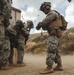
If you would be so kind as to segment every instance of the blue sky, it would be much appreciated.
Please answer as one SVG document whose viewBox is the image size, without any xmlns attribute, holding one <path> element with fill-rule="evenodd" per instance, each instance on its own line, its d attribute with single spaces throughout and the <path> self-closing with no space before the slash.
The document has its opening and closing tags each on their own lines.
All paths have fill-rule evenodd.
<svg viewBox="0 0 74 75">
<path fill-rule="evenodd" d="M 39 8 L 41 4 L 41 3 L 46 2 L 51 2 L 52 6 L 52 9 L 55 10 L 59 11 L 60 13 L 64 15 L 66 19 L 69 23 L 68 24 L 68 28 L 73 27 L 74 23 L 74 8 L 73 10 L 74 6 L 74 0 L 70 3 L 67 2 L 67 0 L 13 0 L 13 6 L 22 10 L 21 16 L 22 15 L 24 19 L 21 19 L 26 22 L 28 20 L 32 20 L 34 22 L 34 26 L 35 28 L 38 23 L 39 22 L 43 20 L 43 19 L 46 15 L 42 12 L 39 10 Z M 31 33 L 37 33 L 41 31 L 38 31 L 34 28 L 35 29 L 31 30 Z"/>
<path fill-rule="evenodd" d="M 19 8 L 25 11 L 27 10 L 28 6 L 29 5 L 24 5 L 24 7 L 21 7 Z"/>
</svg>

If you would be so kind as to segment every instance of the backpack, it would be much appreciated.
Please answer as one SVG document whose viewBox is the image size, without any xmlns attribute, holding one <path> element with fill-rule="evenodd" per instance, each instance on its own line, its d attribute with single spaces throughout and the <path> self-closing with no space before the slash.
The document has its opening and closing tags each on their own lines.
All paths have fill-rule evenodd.
<svg viewBox="0 0 74 75">
<path fill-rule="evenodd" d="M 62 25 L 61 30 L 66 30 L 68 22 L 66 21 L 63 15 L 59 15 L 61 16 Z"/>
<path fill-rule="evenodd" d="M 58 11 L 54 10 L 54 11 L 60 15 L 60 18 L 62 22 L 62 25 L 61 30 L 66 30 L 68 22 L 65 20 L 64 16 L 59 13 Z"/>
</svg>

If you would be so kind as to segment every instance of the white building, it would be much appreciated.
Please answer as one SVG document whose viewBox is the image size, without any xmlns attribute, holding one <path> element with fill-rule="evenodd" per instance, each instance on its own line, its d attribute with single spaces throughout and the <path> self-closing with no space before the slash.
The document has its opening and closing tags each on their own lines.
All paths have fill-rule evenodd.
<svg viewBox="0 0 74 75">
<path fill-rule="evenodd" d="M 12 14 L 12 19 L 10 19 L 10 21 L 11 25 L 15 25 L 15 24 L 17 20 L 21 20 L 21 10 L 20 10 L 16 8 L 12 7 L 12 11 L 11 16 Z"/>
</svg>

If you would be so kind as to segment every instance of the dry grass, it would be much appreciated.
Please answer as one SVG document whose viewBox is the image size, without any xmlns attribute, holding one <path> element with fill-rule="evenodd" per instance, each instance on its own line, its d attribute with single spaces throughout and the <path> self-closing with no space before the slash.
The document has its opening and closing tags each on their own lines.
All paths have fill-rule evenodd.
<svg viewBox="0 0 74 75">
<path fill-rule="evenodd" d="M 26 48 L 26 52 L 28 52 L 35 53 L 33 52 L 37 53 L 41 53 L 43 51 L 44 52 L 47 48 L 47 42 L 48 34 L 46 33 L 44 33 L 42 37 L 40 34 L 35 34 L 31 35 L 28 42 L 26 43 L 28 44 Z M 60 49 L 62 54 L 73 54 L 74 52 L 74 28 L 71 28 L 63 32 L 63 35 L 60 39 Z M 31 44 L 31 42 L 32 42 L 32 43 Z"/>
<path fill-rule="evenodd" d="M 46 48 L 45 42 L 38 42 L 40 43 L 30 42 L 32 43 L 28 43 L 26 46 L 26 51 L 27 53 L 32 52 L 30 53 L 38 54 L 44 52 L 45 52 L 45 48 Z"/>
<path fill-rule="evenodd" d="M 44 33 L 42 37 L 40 34 L 32 34 L 29 39 L 26 45 L 26 49 L 25 52 L 28 53 L 30 52 L 34 54 L 38 54 L 46 52 L 45 50 L 47 49 L 47 37 L 48 37 L 47 33 Z"/>
<path fill-rule="evenodd" d="M 70 28 L 70 29 L 63 33 L 63 35 L 60 40 L 60 48 L 62 53 L 65 54 L 73 54 L 74 52 L 74 28 Z"/>
</svg>

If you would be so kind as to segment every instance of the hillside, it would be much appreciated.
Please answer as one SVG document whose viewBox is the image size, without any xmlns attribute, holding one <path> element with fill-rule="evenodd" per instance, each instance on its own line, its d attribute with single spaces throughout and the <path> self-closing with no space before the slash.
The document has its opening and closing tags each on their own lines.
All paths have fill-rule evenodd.
<svg viewBox="0 0 74 75">
<path fill-rule="evenodd" d="M 47 51 L 47 44 L 48 40 L 47 42 L 48 35 L 45 31 L 42 36 L 40 33 L 34 34 L 32 34 L 30 35 L 26 45 L 26 50 L 24 51 L 28 53 L 29 52 L 39 54 L 39 53 L 43 53 Z M 62 37 L 60 39 L 60 52 L 63 54 L 73 54 L 74 52 L 74 27 L 73 27 L 69 29 L 65 31 L 64 30 Z"/>
<path fill-rule="evenodd" d="M 29 52 L 38 54 L 42 52 L 46 52 L 47 46 L 46 42 L 47 44 L 47 40 L 48 34 L 47 33 L 43 33 L 43 35 L 42 35 L 39 33 L 35 34 L 30 35 L 26 45 L 26 52 Z"/>
</svg>

